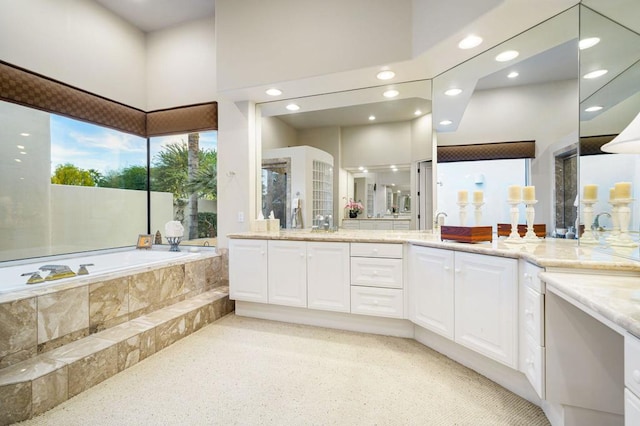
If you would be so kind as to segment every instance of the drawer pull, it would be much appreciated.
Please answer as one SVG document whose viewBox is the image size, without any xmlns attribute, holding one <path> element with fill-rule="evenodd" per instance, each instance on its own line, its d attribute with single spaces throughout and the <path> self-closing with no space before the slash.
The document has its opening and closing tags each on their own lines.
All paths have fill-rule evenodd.
<svg viewBox="0 0 640 426">
<path fill-rule="evenodd" d="M 264 256 L 265 255 L 265 251 L 261 251 L 260 254 Z"/>
<path fill-rule="evenodd" d="M 378 253 L 378 249 L 373 249 L 373 253 L 376 254 Z"/>
<path fill-rule="evenodd" d="M 375 269 L 373 272 L 374 277 L 375 276 L 379 275 L 378 274 L 378 273 Z"/>
<path fill-rule="evenodd" d="M 531 310 L 525 309 L 525 315 L 528 316 L 533 317 L 533 312 Z"/>
<path fill-rule="evenodd" d="M 454 272 L 459 274 L 461 271 L 461 269 L 460 268 L 456 268 L 455 270 L 456 271 Z"/>
<path fill-rule="evenodd" d="M 640 384 L 640 370 L 634 370 L 632 374 L 633 379 L 635 382 Z"/>
<path fill-rule="evenodd" d="M 533 366 L 534 364 L 533 360 L 530 358 L 526 358 L 526 364 L 529 366 Z"/>
<path fill-rule="evenodd" d="M 449 271 L 451 268 L 448 266 L 444 266 L 444 270 L 447 271 Z"/>
<path fill-rule="evenodd" d="M 373 304 L 377 306 L 378 304 L 379 306 L 379 304 L 378 300 L 375 300 L 374 298 L 373 303 Z"/>
</svg>

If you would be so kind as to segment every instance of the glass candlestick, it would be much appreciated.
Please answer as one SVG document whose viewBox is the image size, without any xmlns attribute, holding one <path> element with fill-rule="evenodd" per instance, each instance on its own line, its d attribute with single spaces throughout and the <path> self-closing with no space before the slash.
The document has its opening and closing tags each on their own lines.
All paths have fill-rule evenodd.
<svg viewBox="0 0 640 426">
<path fill-rule="evenodd" d="M 593 220 L 593 205 L 598 201 L 594 199 L 590 200 L 584 199 L 586 200 L 582 200 L 583 208 L 583 213 L 585 228 L 583 233 L 581 237 L 579 238 L 580 244 L 598 244 L 598 240 L 594 236 L 591 227 Z"/>
<path fill-rule="evenodd" d="M 476 226 L 480 226 L 482 221 L 482 206 L 485 204 L 482 202 L 474 202 L 473 204 L 475 208 L 474 213 L 475 224 Z"/>
<path fill-rule="evenodd" d="M 166 237 L 166 238 L 170 245 L 170 247 L 169 251 L 175 252 L 179 252 L 180 251 L 179 247 L 178 247 L 181 241 L 182 237 L 178 236 L 174 237 Z"/>
<path fill-rule="evenodd" d="M 469 203 L 463 202 L 458 202 L 459 208 L 459 214 L 460 226 L 466 226 L 466 219 L 467 213 L 466 208 L 468 204 Z"/>
<path fill-rule="evenodd" d="M 508 202 L 511 206 L 510 210 L 511 228 L 511 232 L 505 241 L 513 243 L 523 243 L 524 241 L 520 236 L 518 232 L 518 226 L 519 210 L 518 205 L 520 204 L 520 200 L 508 200 Z"/>
<path fill-rule="evenodd" d="M 620 229 L 619 234 L 616 240 L 611 241 L 611 246 L 634 247 L 638 246 L 638 243 L 633 241 L 629 234 L 629 226 L 631 218 L 631 210 L 630 205 L 633 201 L 633 199 L 616 199 L 618 206 L 618 217 Z"/>
<path fill-rule="evenodd" d="M 524 202 L 526 205 L 526 213 L 527 231 L 524 237 L 525 242 L 538 241 L 540 238 L 534 233 L 534 225 L 535 211 L 534 206 L 537 202 L 537 200 L 527 200 Z"/>
</svg>

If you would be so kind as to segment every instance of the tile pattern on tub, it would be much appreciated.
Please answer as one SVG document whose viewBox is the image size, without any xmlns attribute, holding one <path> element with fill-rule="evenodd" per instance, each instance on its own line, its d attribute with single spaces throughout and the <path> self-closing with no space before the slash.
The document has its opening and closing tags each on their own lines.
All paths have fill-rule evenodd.
<svg viewBox="0 0 640 426">
<path fill-rule="evenodd" d="M 89 326 L 91 334 L 115 326 L 128 320 L 129 306 L 129 277 L 124 277 L 89 285 Z"/>
<path fill-rule="evenodd" d="M 36 416 L 60 404 L 68 399 L 68 366 L 63 367 L 33 380 L 32 385 L 32 415 Z"/>
<path fill-rule="evenodd" d="M 35 356 L 37 349 L 37 323 L 36 298 L 30 298 L 6 303 L 0 304 L 0 369 L 14 364 Z"/>
<path fill-rule="evenodd" d="M 88 329 L 89 325 L 88 286 L 81 287 L 48 294 L 37 297 L 38 325 L 38 345 L 49 341 L 83 329 Z"/>
<path fill-rule="evenodd" d="M 32 409 L 31 386 L 30 382 L 17 383 L 0 386 L 0 400 L 2 403 L 2 409 L 0 409 L 0 425 L 7 425 L 30 418 Z"/>
<path fill-rule="evenodd" d="M 70 398 L 100 383 L 118 372 L 117 361 L 117 347 L 114 345 L 78 360 L 69 365 L 68 382 L 68 390 Z"/>
<path fill-rule="evenodd" d="M 129 283 L 129 313 L 131 314 L 149 307 L 158 303 L 160 298 L 159 284 L 160 276 L 159 269 L 138 274 L 131 276 Z"/>
<path fill-rule="evenodd" d="M 118 353 L 118 371 L 121 371 L 134 365 L 155 353 L 155 329 L 152 329 L 138 334 L 118 343 L 117 347 Z"/>
<path fill-rule="evenodd" d="M 37 353 L 40 354 L 59 348 L 69 343 L 83 338 L 89 336 L 89 327 L 66 334 L 58 338 L 53 339 L 43 343 L 38 344 L 37 349 Z"/>
<path fill-rule="evenodd" d="M 184 292 L 187 293 L 204 290 L 207 284 L 206 278 L 206 274 L 208 267 L 208 259 L 186 263 L 184 266 L 185 270 L 184 285 Z"/>
<path fill-rule="evenodd" d="M 185 271 L 185 265 L 178 265 L 158 270 L 159 274 L 160 293 L 159 297 L 159 301 L 161 304 L 166 301 L 168 301 L 184 294 Z"/>
</svg>

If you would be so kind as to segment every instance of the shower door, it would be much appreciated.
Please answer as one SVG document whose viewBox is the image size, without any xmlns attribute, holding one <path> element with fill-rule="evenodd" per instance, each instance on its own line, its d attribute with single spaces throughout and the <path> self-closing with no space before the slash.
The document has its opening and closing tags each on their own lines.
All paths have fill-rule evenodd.
<svg viewBox="0 0 640 426">
<path fill-rule="evenodd" d="M 266 219 L 273 210 L 275 219 L 279 219 L 282 228 L 289 228 L 291 221 L 291 204 L 289 191 L 290 185 L 290 159 L 265 159 L 262 163 L 262 213 Z"/>
</svg>

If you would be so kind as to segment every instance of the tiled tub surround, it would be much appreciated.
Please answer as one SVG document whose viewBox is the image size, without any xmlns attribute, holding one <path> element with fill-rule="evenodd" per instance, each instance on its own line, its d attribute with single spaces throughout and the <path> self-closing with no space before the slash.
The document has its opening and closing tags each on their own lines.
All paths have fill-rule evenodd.
<svg viewBox="0 0 640 426">
<path fill-rule="evenodd" d="M 136 363 L 234 310 L 234 302 L 228 299 L 228 256 L 225 249 L 218 254 L 212 249 L 167 260 L 159 264 L 135 267 L 128 270 L 67 280 L 50 286 L 32 288 L 19 292 L 0 294 L 0 425 L 13 423 L 41 413 Z"/>
</svg>

